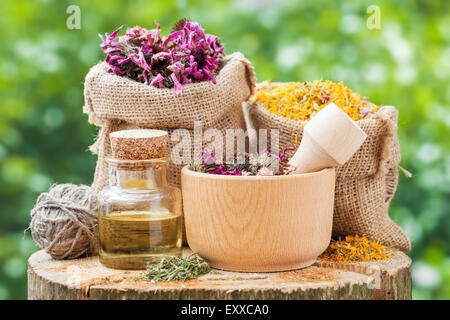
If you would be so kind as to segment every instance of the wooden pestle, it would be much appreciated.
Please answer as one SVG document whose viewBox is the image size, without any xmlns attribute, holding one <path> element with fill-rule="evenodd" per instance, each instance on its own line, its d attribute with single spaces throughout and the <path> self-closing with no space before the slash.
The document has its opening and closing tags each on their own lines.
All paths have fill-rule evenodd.
<svg viewBox="0 0 450 320">
<path fill-rule="evenodd" d="M 367 137 L 366 133 L 341 109 L 335 103 L 330 103 L 316 114 L 305 126 L 301 143 L 294 156 L 290 159 L 289 164 L 297 168 L 292 174 L 298 174 L 319 171 L 325 168 L 336 167 L 342 165 L 349 160 L 352 155 L 357 151 Z"/>
</svg>

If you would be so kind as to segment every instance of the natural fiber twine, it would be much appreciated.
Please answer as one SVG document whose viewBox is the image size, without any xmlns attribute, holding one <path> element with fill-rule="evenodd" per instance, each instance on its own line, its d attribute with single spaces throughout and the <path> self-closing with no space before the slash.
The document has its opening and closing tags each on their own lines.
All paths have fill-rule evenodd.
<svg viewBox="0 0 450 320">
<path fill-rule="evenodd" d="M 404 251 L 411 251 L 411 243 L 404 231 L 389 218 L 388 211 L 389 205 L 396 192 L 398 179 L 398 166 L 401 159 L 397 130 L 398 112 L 393 106 L 383 106 L 376 113 L 358 121 L 358 125 L 367 134 L 367 138 L 359 149 L 348 162 L 336 169 L 335 200 L 333 222 L 333 236 L 337 237 L 357 233 L 372 238 L 386 245 L 393 246 Z M 245 112 L 252 119 L 247 124 L 258 129 L 279 129 L 279 153 L 285 148 L 295 146 L 295 134 L 301 142 L 304 122 L 300 121 L 292 122 L 270 112 L 262 106 L 248 104 Z M 268 130 L 268 142 L 270 146 L 270 130 Z M 292 157 L 293 152 L 287 154 Z"/>
<path fill-rule="evenodd" d="M 55 259 L 73 259 L 88 255 L 94 255 L 98 253 L 97 246 L 96 226 L 97 224 L 97 202 L 89 186 L 69 184 L 60 184 L 52 187 L 49 192 L 43 193 L 38 197 L 35 207 L 31 210 L 31 222 L 29 227 L 33 238 L 37 244 Z"/>
</svg>

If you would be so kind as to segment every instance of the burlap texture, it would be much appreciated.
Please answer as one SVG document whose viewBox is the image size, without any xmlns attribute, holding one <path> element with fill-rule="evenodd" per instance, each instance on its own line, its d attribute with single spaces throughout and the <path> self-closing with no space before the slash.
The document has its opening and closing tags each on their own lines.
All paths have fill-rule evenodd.
<svg viewBox="0 0 450 320">
<path fill-rule="evenodd" d="M 216 85 L 209 81 L 185 85 L 181 94 L 176 94 L 173 89 L 157 88 L 106 72 L 108 66 L 104 63 L 100 63 L 92 67 L 86 77 L 84 90 L 85 104 L 83 111 L 89 115 L 89 122 L 101 127 L 97 140 L 90 148 L 91 152 L 98 155 L 98 160 L 92 187 L 95 194 L 108 184 L 108 166 L 104 158 L 112 156 L 109 133 L 119 130 L 141 128 L 159 129 L 168 131 L 170 136 L 173 131 L 180 128 L 188 129 L 193 142 L 194 121 L 202 121 L 203 130 L 210 128 L 215 128 L 220 130 L 225 138 L 225 129 L 239 128 L 245 129 L 241 105 L 253 92 L 255 85 L 255 78 L 254 69 L 246 58 L 241 53 L 237 52 L 225 57 L 219 73 L 216 77 Z M 169 167 L 169 181 L 180 188 L 180 171 L 183 165 L 175 165 L 171 163 Z M 178 143 L 170 141 L 170 147 Z M 191 155 L 193 155 L 193 146 L 191 146 Z"/>
<path fill-rule="evenodd" d="M 194 134 L 194 121 L 202 121 L 202 129 L 214 128 L 219 130 L 223 135 L 225 149 L 225 129 L 245 129 L 245 125 L 241 107 L 242 102 L 248 99 L 254 91 L 255 85 L 255 75 L 254 70 L 249 61 L 240 53 L 236 52 L 224 58 L 219 72 L 216 78 L 216 85 L 209 81 L 184 85 L 181 94 L 176 94 L 173 89 L 157 88 L 106 72 L 108 66 L 104 63 L 100 63 L 92 67 L 85 79 L 84 93 L 85 103 L 83 110 L 89 117 L 89 122 L 101 128 L 96 141 L 90 148 L 91 152 L 98 155 L 98 159 L 92 186 L 93 194 L 97 193 L 109 183 L 108 165 L 105 159 L 112 156 L 109 135 L 113 131 L 142 128 L 167 130 L 170 136 L 175 129 L 187 129 L 191 137 L 191 156 L 195 156 L 193 148 Z M 169 183 L 181 188 L 181 170 L 184 164 L 169 163 Z M 170 140 L 170 148 L 179 143 Z M 183 240 L 186 244 L 185 232 L 183 228 Z M 204 148 L 208 141 L 203 141 Z M 182 155 L 185 160 L 186 156 Z"/>
<path fill-rule="evenodd" d="M 333 224 L 333 236 L 337 237 L 352 234 L 363 234 L 377 240 L 386 245 L 393 246 L 404 251 L 411 251 L 410 241 L 404 231 L 389 218 L 388 211 L 389 205 L 397 189 L 398 177 L 398 165 L 401 159 L 397 131 L 398 112 L 393 106 L 383 106 L 378 112 L 358 121 L 358 124 L 367 135 L 367 139 L 360 148 L 347 163 L 337 168 L 336 175 L 335 200 Z M 279 129 L 279 152 L 288 147 L 295 147 L 295 134 L 301 142 L 304 122 L 292 122 L 272 113 L 260 106 L 248 104 L 248 112 L 255 129 Z M 270 130 L 268 130 L 269 142 L 270 146 Z M 288 155 L 292 156 L 293 152 Z"/>
</svg>

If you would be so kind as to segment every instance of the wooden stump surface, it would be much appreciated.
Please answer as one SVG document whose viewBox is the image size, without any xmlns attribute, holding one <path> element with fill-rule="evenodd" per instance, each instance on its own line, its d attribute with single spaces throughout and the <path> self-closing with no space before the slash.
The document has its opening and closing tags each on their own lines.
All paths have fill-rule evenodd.
<svg viewBox="0 0 450 320">
<path fill-rule="evenodd" d="M 264 273 L 244 273 L 221 271 L 217 274 L 207 274 L 196 279 L 183 282 L 167 282 L 153 283 L 143 280 L 136 280 L 135 277 L 141 275 L 144 271 L 125 271 L 109 269 L 100 264 L 97 257 L 92 257 L 73 260 L 55 260 L 42 250 L 33 254 L 28 260 L 28 299 L 411 299 L 411 259 L 403 253 L 395 253 L 390 260 L 359 263 L 342 263 L 318 262 L 307 268 L 286 272 Z M 183 252 L 185 256 L 191 254 L 190 249 L 185 248 Z"/>
</svg>

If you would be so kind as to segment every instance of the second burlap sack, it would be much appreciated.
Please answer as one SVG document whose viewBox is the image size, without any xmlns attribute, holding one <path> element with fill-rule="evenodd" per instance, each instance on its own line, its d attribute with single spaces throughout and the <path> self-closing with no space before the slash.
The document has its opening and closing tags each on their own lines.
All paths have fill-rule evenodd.
<svg viewBox="0 0 450 320">
<path fill-rule="evenodd" d="M 393 106 L 385 106 L 373 114 L 369 114 L 366 118 L 359 120 L 358 124 L 367 135 L 367 138 L 361 147 L 347 163 L 337 169 L 336 176 L 335 198 L 333 224 L 333 236 L 337 237 L 353 234 L 362 234 L 377 240 L 383 244 L 395 247 L 403 251 L 411 251 L 411 244 L 409 238 L 401 228 L 391 220 L 388 214 L 389 205 L 397 189 L 398 177 L 398 166 L 401 159 L 397 131 L 398 112 Z M 296 141 L 301 141 L 304 122 L 292 122 L 280 116 L 271 113 L 263 107 L 249 104 L 247 110 L 253 126 L 260 129 L 279 129 L 279 153 L 288 147 L 295 147 Z M 269 140 L 270 144 L 270 130 L 268 130 Z"/>
</svg>

